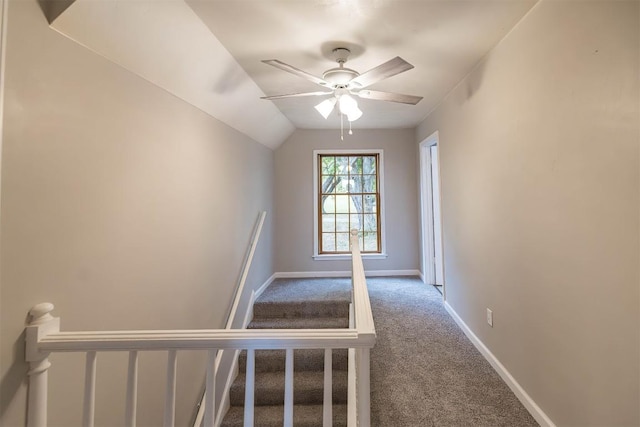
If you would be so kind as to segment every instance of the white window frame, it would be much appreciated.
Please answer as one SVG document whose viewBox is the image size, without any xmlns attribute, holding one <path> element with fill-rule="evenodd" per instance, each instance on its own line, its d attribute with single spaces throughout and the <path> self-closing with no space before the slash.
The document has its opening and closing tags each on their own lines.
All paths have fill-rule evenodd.
<svg viewBox="0 0 640 427">
<path fill-rule="evenodd" d="M 329 149 L 327 150 L 313 150 L 313 212 L 314 218 L 313 259 L 318 260 L 351 260 L 351 254 L 319 254 L 319 247 L 318 234 L 319 230 L 318 205 L 318 173 L 318 156 L 333 154 L 337 155 L 346 154 L 378 154 L 378 170 L 379 212 L 379 221 L 381 245 L 381 253 L 362 253 L 362 259 L 383 259 L 387 258 L 385 224 L 385 214 L 386 212 L 384 200 L 384 159 L 383 154 L 384 150 L 380 149 Z"/>
</svg>

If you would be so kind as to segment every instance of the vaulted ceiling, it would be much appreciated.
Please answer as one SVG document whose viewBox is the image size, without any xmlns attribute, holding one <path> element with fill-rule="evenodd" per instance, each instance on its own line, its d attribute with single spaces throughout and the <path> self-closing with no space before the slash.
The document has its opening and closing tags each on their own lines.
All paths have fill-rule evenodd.
<svg viewBox="0 0 640 427">
<path fill-rule="evenodd" d="M 317 76 L 336 65 L 331 54 L 334 47 L 346 47 L 353 51 L 346 66 L 362 73 L 396 56 L 413 64 L 415 68 L 374 84 L 370 89 L 423 96 L 417 106 L 358 98 L 363 117 L 353 123 L 354 128 L 403 128 L 417 126 L 443 98 L 520 20 L 534 4 L 536 0 L 230 0 L 130 0 L 111 1 L 77 0 L 52 23 L 53 28 L 268 146 L 275 148 L 296 128 L 340 128 L 340 118 L 335 112 L 325 120 L 313 107 L 323 98 L 307 97 L 271 101 L 261 100 L 259 96 L 323 90 L 309 81 L 262 63 L 262 59 L 277 59 Z"/>
</svg>

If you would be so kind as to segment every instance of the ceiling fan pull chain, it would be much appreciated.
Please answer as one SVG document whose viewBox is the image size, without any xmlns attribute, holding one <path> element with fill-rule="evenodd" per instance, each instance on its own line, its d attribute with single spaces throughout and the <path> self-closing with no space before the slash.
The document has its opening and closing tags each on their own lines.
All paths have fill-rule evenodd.
<svg viewBox="0 0 640 427">
<path fill-rule="evenodd" d="M 344 140 L 343 133 L 343 119 L 344 115 L 341 113 L 340 112 L 341 129 L 341 138 L 342 142 Z"/>
<path fill-rule="evenodd" d="M 350 126 L 352 126 L 351 123 L 353 122 L 349 121 L 349 130 L 348 134 L 351 135 L 353 135 L 352 127 Z"/>
</svg>

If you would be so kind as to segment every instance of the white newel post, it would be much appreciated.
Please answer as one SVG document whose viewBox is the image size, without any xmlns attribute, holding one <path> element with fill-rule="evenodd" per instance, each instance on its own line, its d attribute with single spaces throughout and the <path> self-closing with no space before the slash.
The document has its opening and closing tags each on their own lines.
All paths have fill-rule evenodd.
<svg viewBox="0 0 640 427">
<path fill-rule="evenodd" d="M 26 328 L 26 343 L 25 358 L 29 365 L 29 370 L 27 373 L 29 379 L 28 400 L 27 427 L 46 427 L 47 423 L 47 381 L 48 369 L 51 365 L 48 359 L 49 353 L 39 352 L 38 342 L 41 338 L 52 332 L 59 332 L 60 319 L 52 317 L 50 313 L 54 309 L 54 305 L 50 303 L 42 303 L 33 307 L 30 311 L 31 321 Z"/>
</svg>

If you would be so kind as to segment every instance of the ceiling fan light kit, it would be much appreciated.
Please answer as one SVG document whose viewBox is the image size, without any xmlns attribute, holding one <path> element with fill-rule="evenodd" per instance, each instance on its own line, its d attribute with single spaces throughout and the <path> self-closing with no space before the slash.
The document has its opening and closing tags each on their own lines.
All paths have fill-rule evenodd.
<svg viewBox="0 0 640 427">
<path fill-rule="evenodd" d="M 344 67 L 350 53 L 349 49 L 340 47 L 333 50 L 334 58 L 339 65 L 324 72 L 322 78 L 318 77 L 275 59 L 261 61 L 267 64 L 296 75 L 331 90 L 327 91 L 296 93 L 261 97 L 270 100 L 296 97 L 315 96 L 326 96 L 333 95 L 333 97 L 325 100 L 316 105 L 315 109 L 327 120 L 337 103 L 341 119 L 341 129 L 342 127 L 342 119 L 345 115 L 350 123 L 359 119 L 363 114 L 353 96 L 368 99 L 395 102 L 416 105 L 423 97 L 362 89 L 375 83 L 413 68 L 411 64 L 399 57 L 394 58 L 362 74 L 352 69 Z M 353 134 L 350 129 L 349 134 Z"/>
<path fill-rule="evenodd" d="M 327 119 L 331 112 L 332 112 L 337 101 L 337 98 L 333 97 L 334 98 L 327 99 L 318 104 L 314 107 L 325 119 Z"/>
</svg>

